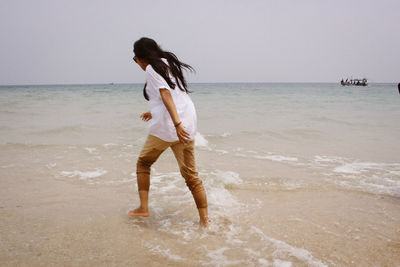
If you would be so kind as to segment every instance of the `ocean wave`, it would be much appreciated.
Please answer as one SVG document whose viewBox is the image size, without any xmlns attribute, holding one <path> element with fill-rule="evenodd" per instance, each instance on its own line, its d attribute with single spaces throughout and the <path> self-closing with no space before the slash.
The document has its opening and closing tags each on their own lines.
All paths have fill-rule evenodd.
<svg viewBox="0 0 400 267">
<path fill-rule="evenodd" d="M 232 136 L 232 133 L 230 132 L 224 132 L 221 134 L 206 134 L 203 136 L 208 137 L 214 138 L 227 137 Z"/>
<path fill-rule="evenodd" d="M 118 144 L 114 143 L 107 143 L 103 144 L 103 147 L 107 148 L 114 147 L 118 146 Z"/>
<path fill-rule="evenodd" d="M 100 181 L 92 180 L 88 181 L 89 184 L 108 185 L 117 185 L 128 184 L 136 182 L 136 178 L 121 178 L 123 179 L 107 180 Z"/>
<path fill-rule="evenodd" d="M 201 148 L 208 149 L 206 150 L 211 150 L 210 146 L 209 148 L 209 143 L 198 131 L 195 136 L 195 146 Z"/>
<path fill-rule="evenodd" d="M 298 161 L 298 158 L 294 157 L 291 157 L 279 155 L 268 155 L 260 156 L 262 155 L 257 155 L 253 157 L 259 159 L 267 159 L 273 161 L 281 162 L 288 161 L 292 162 L 294 161 Z"/>
<path fill-rule="evenodd" d="M 206 191 L 209 208 L 209 214 L 212 224 L 209 229 L 199 231 L 197 218 L 193 220 L 196 208 L 192 195 L 179 172 L 160 172 L 153 166 L 151 180 L 151 191 L 153 195 L 149 205 L 151 216 L 145 219 L 141 218 L 129 218 L 132 223 L 142 225 L 141 231 L 148 231 L 145 238 L 141 243 L 148 248 L 150 253 L 177 263 L 193 263 L 192 252 L 187 251 L 187 244 L 192 244 L 191 249 L 195 249 L 199 258 L 195 260 L 203 265 L 217 266 L 230 263 L 238 265 L 260 265 L 260 263 L 303 265 L 314 266 L 323 266 L 318 259 L 314 258 L 309 251 L 298 247 L 292 246 L 282 241 L 269 237 L 263 233 L 261 229 L 253 228 L 251 223 L 245 221 L 248 203 L 244 203 L 235 196 L 230 188 L 244 186 L 248 182 L 237 171 L 216 169 L 210 171 L 200 170 L 199 173 Z M 93 170 L 64 170 L 56 173 L 58 178 L 92 184 L 108 186 L 133 186 L 133 192 L 137 192 L 136 174 L 132 172 L 129 177 L 104 177 L 109 172 L 101 167 Z M 88 153 L 96 153 L 100 148 L 109 151 L 106 147 L 113 148 L 118 144 L 104 145 L 94 146 L 72 146 Z M 167 235 L 169 242 L 160 243 L 156 236 Z M 56 164 L 49 164 L 48 168 L 55 170 Z M 137 208 L 137 202 L 128 209 Z M 254 151 L 247 153 L 254 155 Z M 248 150 L 242 150 L 245 154 Z"/>
<path fill-rule="evenodd" d="M 363 162 L 353 162 L 351 163 L 346 163 L 342 165 L 335 167 L 333 171 L 336 172 L 340 173 L 359 174 L 364 172 L 373 171 L 381 171 L 385 172 L 389 170 L 395 170 L 400 171 L 400 164 L 396 163 L 385 163 Z"/>
<path fill-rule="evenodd" d="M 329 156 L 325 156 L 315 155 L 313 161 L 319 164 L 330 163 L 343 162 L 344 158 L 338 157 Z"/>
<path fill-rule="evenodd" d="M 332 183 L 350 190 L 354 190 L 377 194 L 382 194 L 396 197 L 400 197 L 400 163 L 387 163 L 365 162 L 354 160 L 347 158 L 324 156 L 315 156 L 311 164 L 311 167 L 322 168 L 326 180 Z"/>
<path fill-rule="evenodd" d="M 290 254 L 289 255 L 301 260 L 302 262 L 307 263 L 308 266 L 327 266 L 327 265 L 318 260 L 314 258 L 310 252 L 303 248 L 300 248 L 292 246 L 280 240 L 266 236 L 260 229 L 252 225 L 251 229 L 254 233 L 258 234 L 262 239 L 270 241 L 276 248 L 274 252 L 274 256 L 282 256 L 286 254 Z M 284 261 L 286 265 L 290 263 L 289 267 L 290 266 L 292 265 L 290 261 Z M 282 262 L 279 258 L 274 261 Z"/>
<path fill-rule="evenodd" d="M 85 147 L 84 149 L 88 151 L 90 155 L 91 154 L 98 154 L 97 149 L 96 147 Z"/>
<path fill-rule="evenodd" d="M 71 171 L 61 171 L 58 176 L 72 178 L 77 177 L 82 180 L 84 180 L 96 178 L 101 176 L 107 173 L 107 170 L 101 169 L 97 169 L 93 171 L 81 171 L 77 170 Z"/>
<path fill-rule="evenodd" d="M 197 262 L 202 265 L 219 266 L 232 264 L 258 266 L 262 264 L 299 264 L 311 266 L 326 266 L 321 262 L 312 256 L 310 252 L 302 248 L 292 246 L 280 240 L 269 237 L 260 229 L 255 227 L 247 221 L 246 213 L 248 204 L 240 202 L 229 190 L 230 185 L 244 185 L 244 180 L 238 173 L 227 170 L 201 171 L 199 175 L 203 181 L 207 196 L 211 226 L 200 231 L 195 227 L 198 222 L 188 218 L 183 214 L 191 214 L 195 206 L 192 196 L 179 172 L 158 173 L 155 169 L 151 178 L 151 185 L 152 191 L 157 197 L 152 198 L 149 207 L 151 216 L 145 219 L 139 218 L 131 219 L 138 224 L 145 225 L 142 229 L 147 232 L 147 236 L 143 243 L 149 250 L 151 254 L 165 258 L 178 264 L 184 263 Z M 156 237 L 161 234 L 169 236 L 169 242 L 160 243 Z M 197 251 L 194 259 L 192 250 Z M 187 249 L 187 244 L 191 244 L 189 252 Z"/>
<path fill-rule="evenodd" d="M 219 149 L 215 149 L 215 151 L 216 153 L 224 155 L 224 154 L 228 154 L 229 152 L 226 150 Z"/>
<path fill-rule="evenodd" d="M 243 179 L 241 178 L 239 174 L 233 171 L 228 171 L 216 170 L 209 173 L 211 174 L 215 177 L 218 177 L 218 183 L 220 183 L 224 185 L 231 184 L 239 184 L 243 183 Z"/>
<path fill-rule="evenodd" d="M 245 150 L 242 148 L 238 147 L 234 150 L 235 152 L 234 156 L 244 157 L 248 158 L 263 159 L 275 162 L 291 163 L 295 163 L 296 165 L 303 164 L 301 163 L 297 163 L 299 160 L 297 157 L 280 155 L 272 152 L 262 153 L 256 151 L 250 150 Z"/>
<path fill-rule="evenodd" d="M 220 135 L 222 137 L 227 137 L 233 135 L 229 132 L 225 132 Z"/>
</svg>

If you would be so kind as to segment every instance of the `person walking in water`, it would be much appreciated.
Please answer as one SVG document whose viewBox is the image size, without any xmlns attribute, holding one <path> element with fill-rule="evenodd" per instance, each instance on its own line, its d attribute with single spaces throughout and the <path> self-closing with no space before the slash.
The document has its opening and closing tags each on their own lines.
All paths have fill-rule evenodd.
<svg viewBox="0 0 400 267">
<path fill-rule="evenodd" d="M 183 74 L 182 69 L 194 70 L 191 66 L 180 61 L 174 53 L 165 51 L 152 39 L 144 37 L 135 42 L 133 50 L 134 54 L 133 60 L 146 72 L 146 81 L 143 91 L 144 98 L 148 101 L 150 111 L 140 115 L 141 119 L 148 122 L 149 133 L 137 161 L 136 169 L 140 206 L 128 212 L 129 216 L 149 217 L 148 200 L 150 181 L 150 171 L 152 165 L 167 148 L 171 148 L 179 166 L 180 172 L 193 196 L 200 218 L 200 225 L 207 227 L 210 223 L 208 216 L 206 193 L 202 181 L 198 176 L 195 164 L 194 147 L 194 139 L 197 129 L 197 117 L 194 105 L 188 94 L 187 84 Z"/>
</svg>

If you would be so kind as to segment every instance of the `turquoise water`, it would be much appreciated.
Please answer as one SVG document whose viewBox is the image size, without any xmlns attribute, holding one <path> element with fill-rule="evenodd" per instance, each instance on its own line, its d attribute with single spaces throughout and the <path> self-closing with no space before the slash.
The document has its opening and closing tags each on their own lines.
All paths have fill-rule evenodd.
<svg viewBox="0 0 400 267">
<path fill-rule="evenodd" d="M 203 132 L 216 134 L 226 132 L 241 136 L 247 140 L 246 135 L 251 136 L 252 147 L 271 147 L 293 153 L 304 153 L 310 150 L 315 153 L 337 153 L 342 155 L 359 157 L 367 159 L 368 157 L 399 161 L 395 154 L 390 152 L 395 148 L 399 148 L 396 138 L 400 135 L 400 97 L 393 84 L 372 85 L 367 88 L 351 87 L 344 87 L 334 84 L 238 84 L 224 85 L 199 85 L 192 88 L 200 93 L 192 97 L 198 102 L 199 115 L 205 117 L 199 120 L 200 128 Z M 261 140 L 257 143 L 254 139 Z"/>
<path fill-rule="evenodd" d="M 400 195 L 400 143 L 397 139 L 400 135 L 400 97 L 395 84 L 372 84 L 367 87 L 343 87 L 337 84 L 228 83 L 208 84 L 190 84 L 191 96 L 197 109 L 199 135 L 197 142 L 199 153 L 213 162 L 205 160 L 203 167 L 215 165 L 231 170 L 225 163 L 235 161 L 242 167 L 249 158 L 264 159 L 268 161 L 309 166 L 324 163 L 330 173 L 346 175 L 360 175 L 357 179 L 377 180 L 388 179 L 393 183 L 373 182 L 373 186 L 382 187 L 365 189 L 370 192 L 385 192 L 396 196 Z M 139 115 L 148 110 L 147 104 L 142 95 L 143 84 L 119 84 L 115 85 L 56 85 L 34 86 L 0 86 L 0 143 L 3 148 L 24 145 L 29 150 L 38 145 L 57 145 L 60 152 L 69 146 L 100 147 L 109 144 L 124 146 L 128 145 L 133 154 L 126 154 L 133 160 L 133 155 L 139 151 L 147 134 L 146 123 L 140 120 Z M 256 177 L 265 170 L 262 166 L 254 168 L 237 167 L 234 171 L 249 177 Z M 351 187 L 360 185 L 356 182 Z"/>
<path fill-rule="evenodd" d="M 249 149 L 260 148 L 299 155 L 329 154 L 373 161 L 399 161 L 396 151 L 400 148 L 397 139 L 400 133 L 400 97 L 394 84 L 374 84 L 367 87 L 342 87 L 336 84 L 193 84 L 189 87 L 194 92 L 190 95 L 195 103 L 198 114 L 199 132 L 203 135 L 217 136 L 222 134 L 229 135 L 236 143 Z M 108 142 L 125 143 L 133 143 L 146 134 L 146 126 L 139 118 L 139 114 L 147 110 L 146 102 L 142 96 L 142 85 L 107 85 L 41 86 L 1 87 L 0 92 L 0 143 L 63 144 L 100 144 Z"/>
</svg>

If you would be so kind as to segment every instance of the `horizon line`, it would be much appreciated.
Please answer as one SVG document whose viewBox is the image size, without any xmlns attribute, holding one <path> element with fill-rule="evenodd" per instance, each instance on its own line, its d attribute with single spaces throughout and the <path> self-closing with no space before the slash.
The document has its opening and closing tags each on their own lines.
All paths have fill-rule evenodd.
<svg viewBox="0 0 400 267">
<path fill-rule="evenodd" d="M 110 82 L 108 83 L 37 83 L 15 84 L 0 84 L 0 87 L 11 86 L 51 86 L 72 85 L 70 86 L 79 85 L 117 85 L 144 84 L 144 82 Z M 228 84 L 253 84 L 251 83 L 258 84 L 279 84 L 277 83 L 284 84 L 337 84 L 335 83 L 340 84 L 340 80 L 339 82 L 321 82 L 317 81 L 309 82 L 248 82 L 245 81 L 241 82 L 188 82 L 188 84 L 219 84 L 223 83 Z M 367 84 L 395 84 L 398 82 L 370 82 Z"/>
</svg>

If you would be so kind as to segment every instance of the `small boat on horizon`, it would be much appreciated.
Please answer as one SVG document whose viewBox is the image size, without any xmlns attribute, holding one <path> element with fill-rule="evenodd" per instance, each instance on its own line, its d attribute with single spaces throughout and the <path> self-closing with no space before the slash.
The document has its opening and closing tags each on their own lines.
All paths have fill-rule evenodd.
<svg viewBox="0 0 400 267">
<path fill-rule="evenodd" d="M 365 86 L 369 85 L 367 83 L 367 79 L 365 78 L 361 79 L 349 79 L 343 80 L 343 78 L 340 82 L 342 86 Z"/>
</svg>

